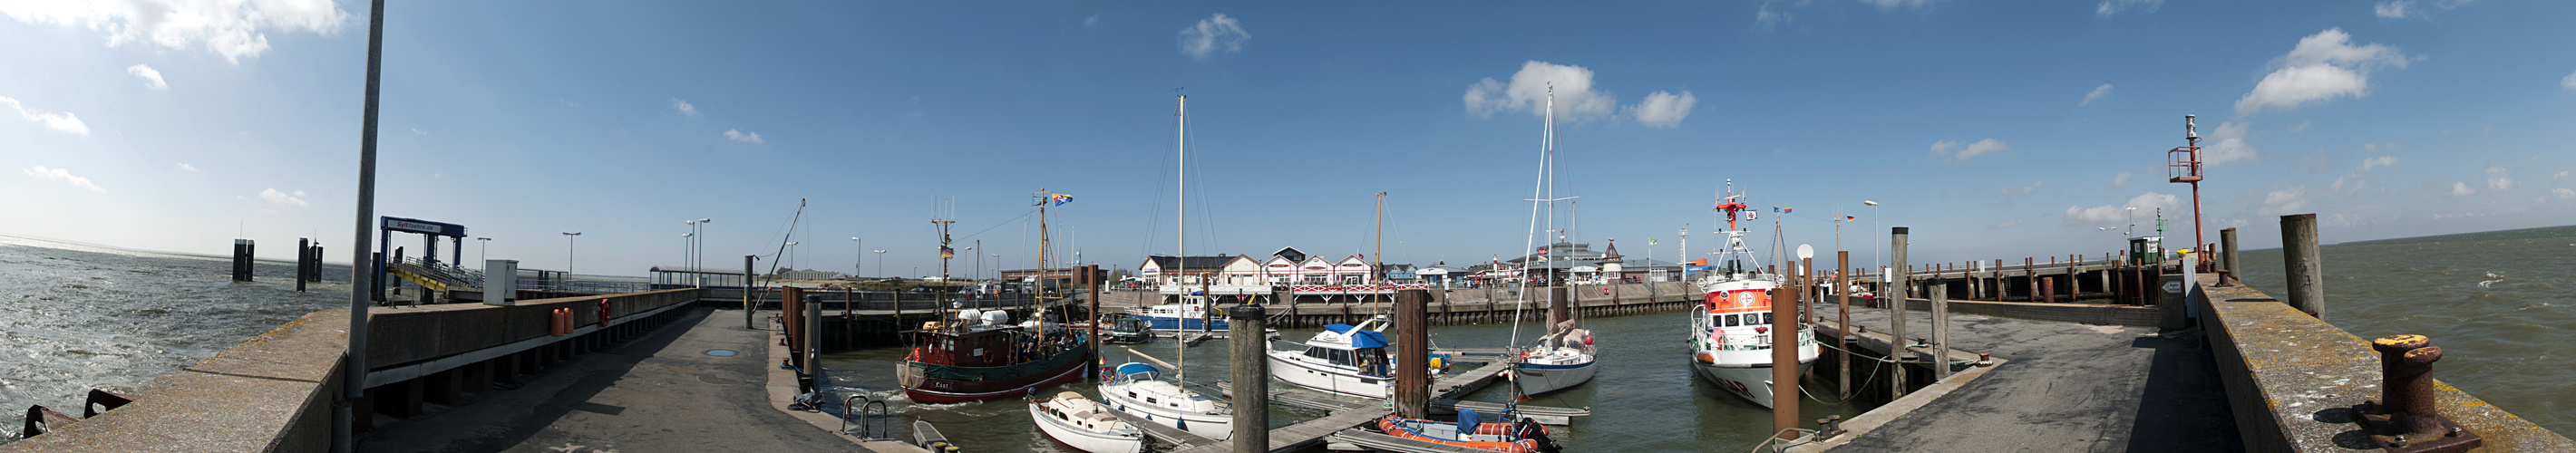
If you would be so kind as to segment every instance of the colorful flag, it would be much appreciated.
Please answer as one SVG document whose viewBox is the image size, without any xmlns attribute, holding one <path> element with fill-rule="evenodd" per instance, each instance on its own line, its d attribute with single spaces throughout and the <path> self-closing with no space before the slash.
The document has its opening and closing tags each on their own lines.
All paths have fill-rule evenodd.
<svg viewBox="0 0 2576 453">
<path fill-rule="evenodd" d="M 1549 251 L 1547 247 L 1541 247 L 1537 248 L 1535 254 L 1541 256 L 1545 256 L 1549 254 Z"/>
<path fill-rule="evenodd" d="M 1845 216 L 1845 221 L 1856 221 L 1856 217 L 1850 216 Z"/>
<path fill-rule="evenodd" d="M 1059 194 L 1052 194 L 1050 197 L 1054 205 L 1060 206 L 1073 200 L 1073 195 L 1065 194 L 1057 193 Z"/>
<path fill-rule="evenodd" d="M 944 246 L 940 248 L 940 257 L 944 259 L 953 258 L 955 254 L 952 248 Z"/>
<path fill-rule="evenodd" d="M 1649 244 L 1652 245 L 1656 244 L 1659 242 L 1655 239 L 1651 238 L 1649 240 Z"/>
</svg>

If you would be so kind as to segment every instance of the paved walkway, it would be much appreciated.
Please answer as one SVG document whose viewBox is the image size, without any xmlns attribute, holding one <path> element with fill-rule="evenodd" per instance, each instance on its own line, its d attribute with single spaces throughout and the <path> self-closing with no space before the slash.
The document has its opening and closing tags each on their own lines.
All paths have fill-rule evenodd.
<svg viewBox="0 0 2576 453">
<path fill-rule="evenodd" d="M 2073 451 L 2204 452 L 2240 451 L 2242 447 L 2208 348 L 2198 328 L 2167 330 L 2148 327 L 2103 326 L 1953 314 L 1950 335 L 1954 350 L 1983 353 L 2009 360 L 1982 377 L 1844 445 L 1842 451 L 1923 451 L 1928 452 Z M 1852 321 L 1878 333 L 1889 325 L 1886 310 L 1853 308 Z M 1930 338 L 1928 312 L 1910 312 L 1908 336 Z M 1832 320 L 1831 306 L 1819 312 Z"/>
<path fill-rule="evenodd" d="M 740 318 L 711 315 L 737 312 L 697 309 L 679 322 L 609 350 L 578 356 L 523 378 L 521 389 L 476 393 L 452 408 L 432 405 L 426 416 L 380 424 L 358 439 L 360 451 L 409 452 L 579 452 L 858 451 L 854 444 L 774 409 L 764 395 L 769 358 L 768 331 L 742 329 Z M 738 351 L 733 357 L 711 357 L 704 352 L 715 349 Z"/>
</svg>

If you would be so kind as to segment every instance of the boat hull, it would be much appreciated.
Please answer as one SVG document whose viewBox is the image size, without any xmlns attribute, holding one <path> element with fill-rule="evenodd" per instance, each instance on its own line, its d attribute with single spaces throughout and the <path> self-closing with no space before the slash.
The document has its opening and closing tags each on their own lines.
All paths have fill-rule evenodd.
<svg viewBox="0 0 2576 453">
<path fill-rule="evenodd" d="M 1359 375 L 1357 371 L 1343 368 L 1282 359 L 1279 355 L 1285 352 L 1272 351 L 1269 358 L 1270 370 L 1272 376 L 1290 384 L 1328 393 L 1384 400 L 1391 395 L 1392 378 L 1378 378 Z"/>
<path fill-rule="evenodd" d="M 1043 434 L 1053 441 L 1076 450 L 1092 453 L 1140 453 L 1143 449 L 1143 436 L 1140 432 L 1126 435 L 1097 432 L 1083 429 L 1045 415 L 1037 404 L 1030 404 L 1028 410 Z"/>
<path fill-rule="evenodd" d="M 1775 408 L 1775 398 L 1771 383 L 1773 370 L 1769 364 L 1761 364 L 1745 366 L 1724 366 L 1696 362 L 1692 363 L 1694 374 L 1731 393 L 1766 408 Z M 1813 360 L 1798 363 L 1798 375 L 1803 376 L 1813 366 Z"/>
<path fill-rule="evenodd" d="M 1593 379 L 1599 367 L 1599 361 L 1597 359 L 1575 364 L 1550 364 L 1528 363 L 1517 364 L 1514 369 L 1514 381 L 1524 396 L 1536 396 L 1563 390 L 1576 386 Z"/>
<path fill-rule="evenodd" d="M 1143 417 L 1154 423 L 1173 427 L 1199 436 L 1221 441 L 1231 439 L 1232 427 L 1232 414 L 1204 414 L 1175 411 L 1131 399 L 1115 393 L 1115 389 L 1104 386 L 1102 390 L 1103 397 L 1116 410 Z"/>
<path fill-rule="evenodd" d="M 1150 328 L 1158 330 L 1188 330 L 1192 331 L 1201 330 L 1224 331 L 1229 330 L 1229 322 L 1220 319 L 1213 322 L 1213 326 L 1206 326 L 1210 323 L 1203 318 L 1158 316 L 1146 315 L 1133 315 L 1138 319 L 1146 321 Z"/>
<path fill-rule="evenodd" d="M 1013 378 L 978 380 L 946 379 L 912 375 L 912 366 L 899 366 L 905 394 L 914 402 L 932 404 L 967 402 L 1028 395 L 1039 389 L 1059 384 L 1080 381 L 1083 377 L 1088 354 L 1082 354 L 1087 358 L 1070 360 L 1041 372 Z"/>
</svg>

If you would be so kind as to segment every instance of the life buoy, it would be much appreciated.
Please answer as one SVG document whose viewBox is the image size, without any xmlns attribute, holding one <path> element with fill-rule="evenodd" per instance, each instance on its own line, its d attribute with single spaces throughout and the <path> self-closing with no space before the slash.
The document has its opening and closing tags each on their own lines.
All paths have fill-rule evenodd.
<svg viewBox="0 0 2576 453">
<path fill-rule="evenodd" d="M 604 328 L 608 326 L 612 315 L 611 303 L 609 299 L 604 298 L 599 300 L 597 309 L 598 313 L 598 326 Z"/>
</svg>

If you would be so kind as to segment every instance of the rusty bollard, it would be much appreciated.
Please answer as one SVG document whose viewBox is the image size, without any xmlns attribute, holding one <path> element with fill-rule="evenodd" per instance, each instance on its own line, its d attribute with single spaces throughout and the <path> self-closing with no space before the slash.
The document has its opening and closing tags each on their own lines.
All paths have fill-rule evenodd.
<svg viewBox="0 0 2576 453">
<path fill-rule="evenodd" d="M 2432 346 L 2428 336 L 2401 334 L 2375 339 L 2371 346 L 2381 354 L 2383 380 L 2381 402 L 2365 402 L 2353 409 L 2357 419 L 2374 444 L 2391 452 L 2464 452 L 2482 445 L 2482 439 L 2443 416 L 2436 409 L 2434 385 L 2429 375 L 2433 364 L 2441 358 L 2441 348 Z"/>
</svg>

